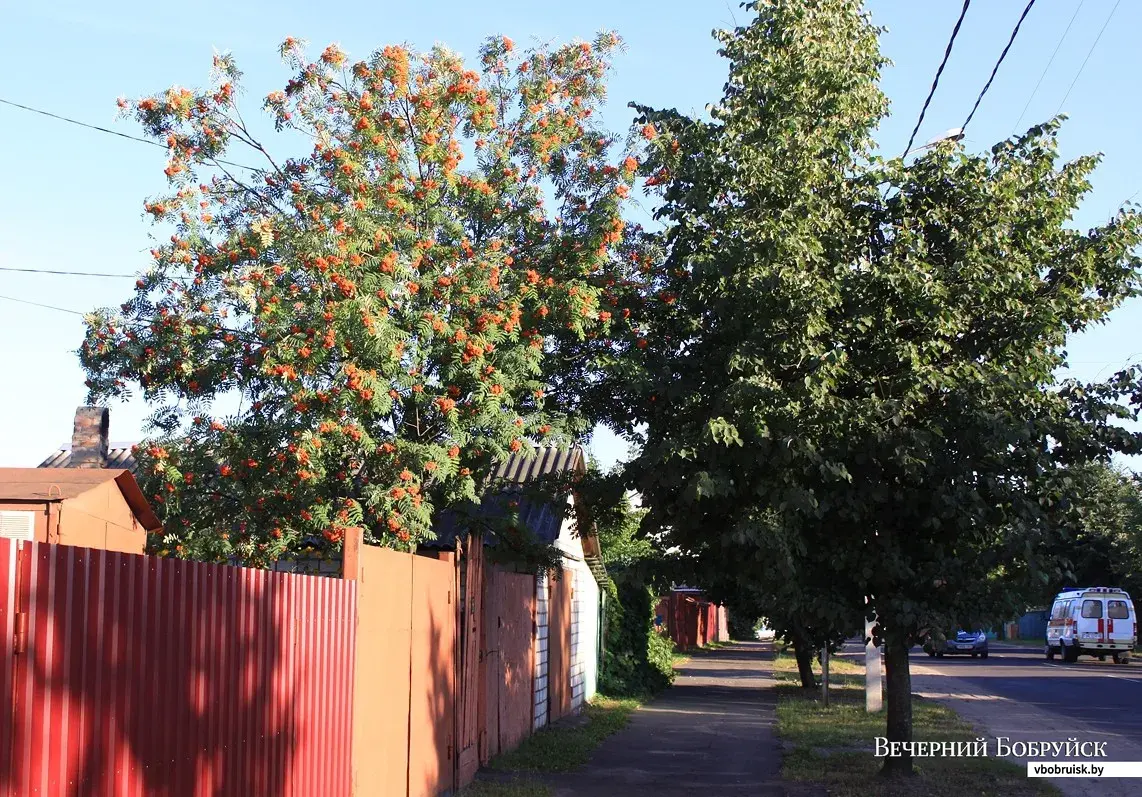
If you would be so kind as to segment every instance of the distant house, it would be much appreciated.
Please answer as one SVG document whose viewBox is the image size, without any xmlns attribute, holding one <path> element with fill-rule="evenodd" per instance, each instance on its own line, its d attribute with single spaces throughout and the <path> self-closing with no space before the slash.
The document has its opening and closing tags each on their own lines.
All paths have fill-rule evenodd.
<svg viewBox="0 0 1142 797">
<path fill-rule="evenodd" d="M 708 600 L 701 589 L 683 585 L 672 587 L 670 594 L 660 597 L 655 610 L 655 626 L 660 632 L 669 636 L 680 650 L 702 647 L 712 642 L 729 642 L 728 614 L 725 607 Z"/>
<path fill-rule="evenodd" d="M 147 533 L 159 530 L 161 524 L 129 471 L 122 469 L 0 468 L 0 537 L 141 554 L 145 547 Z"/>
<path fill-rule="evenodd" d="M 71 446 L 52 454 L 38 468 L 0 468 L 0 536 L 22 540 L 52 543 L 141 554 L 145 547 L 147 533 L 160 530 L 161 524 L 131 473 L 136 465 L 128 447 L 112 448 L 108 442 L 108 411 L 102 408 L 80 407 L 76 415 Z"/>
</svg>

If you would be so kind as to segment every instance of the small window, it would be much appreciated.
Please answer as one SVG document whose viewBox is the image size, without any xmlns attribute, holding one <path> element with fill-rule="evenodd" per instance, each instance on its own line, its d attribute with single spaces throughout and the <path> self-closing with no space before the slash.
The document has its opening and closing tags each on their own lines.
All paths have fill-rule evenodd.
<svg viewBox="0 0 1142 797">
<path fill-rule="evenodd" d="M 1126 601 L 1122 600 L 1108 600 L 1107 605 L 1107 614 L 1108 618 L 1113 619 L 1125 620 L 1130 618 L 1130 609 Z"/>
<path fill-rule="evenodd" d="M 1103 617 L 1103 601 L 1096 599 L 1086 599 L 1082 605 L 1082 617 L 1088 619 L 1097 619 Z"/>
</svg>

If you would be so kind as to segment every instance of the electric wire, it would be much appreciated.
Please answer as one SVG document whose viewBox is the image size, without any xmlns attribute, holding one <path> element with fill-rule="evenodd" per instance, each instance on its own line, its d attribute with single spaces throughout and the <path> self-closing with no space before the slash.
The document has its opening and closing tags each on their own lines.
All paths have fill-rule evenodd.
<svg viewBox="0 0 1142 797">
<path fill-rule="evenodd" d="M 982 100 L 990 88 L 1002 63 L 1005 59 L 1016 38 L 1022 24 L 1037 0 L 1029 0 L 1016 24 L 1006 45 L 1002 51 L 987 81 L 976 100 L 969 114 L 961 127 L 961 134 L 965 131 L 975 114 Z"/>
<path fill-rule="evenodd" d="M 941 76 L 950 57 L 956 39 L 971 2 L 971 0 L 964 0 L 961 11 L 950 36 L 945 52 L 911 135 L 902 157 L 906 156 L 911 150 L 917 134 L 921 126 L 928 108 L 936 90 Z"/>
<path fill-rule="evenodd" d="M 79 276 L 107 278 L 138 278 L 138 275 L 119 273 L 95 272 L 56 270 L 25 268 L 5 267 L 0 267 L 0 272 L 26 273 L 37 274 Z"/>
<path fill-rule="evenodd" d="M 1060 50 L 1086 0 L 1081 0 L 1067 25 L 1048 61 L 1044 67 L 1031 93 L 1016 122 L 1013 126 L 1013 134 L 1018 131 L 1018 126 L 1025 116 L 1032 102 L 1043 82 L 1049 69 Z"/>
<path fill-rule="evenodd" d="M 70 309 L 19 298 L 5 295 L 0 295 L 0 300 L 4 300 L 38 307 L 80 316 L 85 316 L 85 313 Z"/>
<path fill-rule="evenodd" d="M 16 108 L 89 129 L 116 136 L 136 142 L 167 149 L 165 144 L 148 139 L 124 133 L 88 123 L 5 99 L 0 97 L 0 104 Z M 259 171 L 258 168 L 222 159 L 213 159 L 218 163 L 253 171 Z"/>
<path fill-rule="evenodd" d="M 1121 2 L 1121 0 L 1117 0 L 1115 4 L 1112 8 L 1080 67 L 1055 113 L 1056 117 L 1061 112 L 1062 108 L 1082 74 L 1093 53 Z"/>
</svg>

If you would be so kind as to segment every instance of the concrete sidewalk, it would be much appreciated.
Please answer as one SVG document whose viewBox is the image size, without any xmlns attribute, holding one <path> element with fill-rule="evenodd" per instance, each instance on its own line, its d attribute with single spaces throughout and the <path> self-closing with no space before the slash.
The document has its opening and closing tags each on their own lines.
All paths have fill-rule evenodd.
<svg viewBox="0 0 1142 797">
<path fill-rule="evenodd" d="M 675 685 L 634 714 L 628 726 L 605 741 L 582 771 L 545 778 L 555 797 L 601 797 L 619 794 L 623 797 L 670 797 L 700 794 L 724 796 L 783 797 L 808 793 L 802 788 L 780 782 L 782 756 L 775 733 L 775 698 L 771 668 L 773 644 L 744 642 L 717 650 L 696 652 L 680 669 Z"/>
</svg>

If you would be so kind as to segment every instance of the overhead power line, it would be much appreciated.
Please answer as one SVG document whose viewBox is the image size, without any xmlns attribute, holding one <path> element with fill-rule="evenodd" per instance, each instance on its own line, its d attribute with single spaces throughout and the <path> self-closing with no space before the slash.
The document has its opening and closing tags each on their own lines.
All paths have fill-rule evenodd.
<svg viewBox="0 0 1142 797">
<path fill-rule="evenodd" d="M 90 314 L 71 309 L 0 294 L 0 300 L 8 301 L 83 317 Z M 251 339 L 247 332 L 218 325 L 204 325 L 213 332 L 228 333 L 245 340 Z M 150 324 L 157 320 L 156 318 L 141 318 L 137 320 Z M 256 336 L 253 340 L 257 340 Z"/>
<path fill-rule="evenodd" d="M 84 317 L 85 313 L 69 309 L 18 298 L 4 295 L 0 295 L 0 299 L 22 304 L 29 305 Z"/>
<path fill-rule="evenodd" d="M 1067 25 L 1048 61 L 1044 67 L 1031 93 L 1016 122 L 1013 127 L 1013 134 L 1018 132 L 1018 126 L 1026 114 L 1032 102 L 1043 82 L 1047 73 L 1055 58 L 1060 50 L 1086 0 L 1081 0 Z"/>
<path fill-rule="evenodd" d="M 1112 8 L 1080 67 L 1055 113 L 1056 116 L 1060 113 L 1071 92 L 1077 83 L 1081 75 L 1103 35 L 1122 0 L 1118 0 Z"/>
<path fill-rule="evenodd" d="M 1022 24 L 1037 0 L 1029 0 L 1016 24 L 1006 45 L 1002 51 L 985 85 L 981 91 L 965 121 L 961 127 L 961 131 L 966 130 L 982 100 L 990 88 L 1000 67 L 1007 55 L 1016 38 Z"/>
<path fill-rule="evenodd" d="M 89 129 L 119 137 L 136 142 L 167 149 L 165 144 L 149 139 L 135 136 L 77 120 L 54 113 L 1 98 L 0 97 L 0 103 L 12 107 Z M 213 159 L 218 163 L 257 172 L 258 168 L 226 160 L 218 159 Z"/>
<path fill-rule="evenodd" d="M 40 274 L 54 275 L 83 276 L 107 278 L 138 278 L 138 275 L 119 273 L 89 272 L 40 269 L 5 267 L 0 267 L 0 272 L 10 272 Z"/>
<path fill-rule="evenodd" d="M 939 66 L 932 84 L 902 157 L 906 156 L 911 149 L 937 87 L 941 76 L 949 59 L 953 46 L 969 7 L 972 0 L 964 0 L 962 8 L 951 34 L 942 60 Z"/>
</svg>

